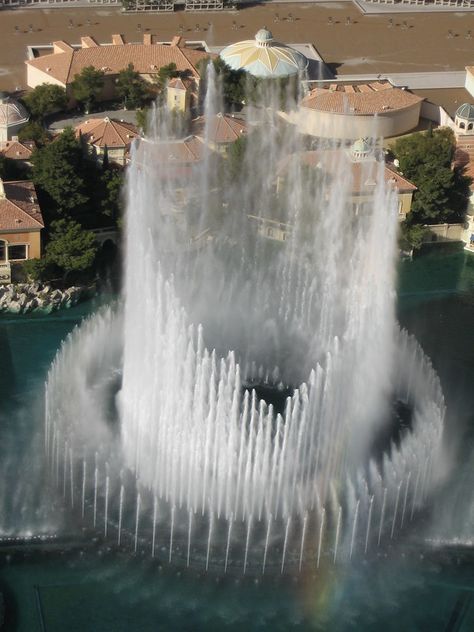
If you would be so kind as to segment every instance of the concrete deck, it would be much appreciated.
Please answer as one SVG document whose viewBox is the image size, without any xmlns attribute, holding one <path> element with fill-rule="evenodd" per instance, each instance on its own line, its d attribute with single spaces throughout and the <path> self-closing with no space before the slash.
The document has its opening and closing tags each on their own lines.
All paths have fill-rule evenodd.
<svg viewBox="0 0 474 632">
<path fill-rule="evenodd" d="M 393 17 L 393 27 L 389 25 L 389 15 L 362 15 L 357 7 L 350 2 L 326 2 L 309 4 L 296 3 L 248 7 L 237 12 L 191 13 L 180 11 L 174 13 L 146 15 L 142 14 L 125 15 L 115 8 L 105 6 L 73 9 L 26 9 L 2 10 L 0 24 L 0 91 L 26 87 L 26 73 L 24 65 L 27 46 L 33 44 L 48 44 L 59 38 L 77 44 L 82 35 L 90 34 L 100 42 L 111 41 L 111 33 L 122 33 L 128 41 L 140 41 L 145 31 L 155 34 L 158 40 L 169 41 L 182 24 L 184 36 L 191 40 L 204 39 L 211 46 L 221 46 L 236 41 L 253 37 L 256 31 L 264 25 L 271 29 L 275 37 L 284 42 L 311 42 L 328 67 L 339 76 L 346 75 L 390 73 L 403 73 L 463 70 L 466 65 L 474 65 L 474 13 L 418 13 Z M 472 31 L 473 39 L 466 38 L 468 31 Z M 447 37 L 450 30 L 454 37 Z M 345 24 L 350 17 L 350 25 Z"/>
</svg>

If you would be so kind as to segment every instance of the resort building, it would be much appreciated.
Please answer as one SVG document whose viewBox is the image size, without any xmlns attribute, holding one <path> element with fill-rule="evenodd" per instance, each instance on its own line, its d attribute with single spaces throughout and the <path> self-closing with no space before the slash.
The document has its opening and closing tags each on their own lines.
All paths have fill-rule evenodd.
<svg viewBox="0 0 474 632">
<path fill-rule="evenodd" d="M 0 155 L 8 159 L 18 161 L 18 163 L 28 166 L 30 165 L 30 159 L 34 149 L 35 149 L 36 145 L 34 141 L 19 141 L 15 135 L 10 141 L 4 141 L 0 142 Z"/>
<path fill-rule="evenodd" d="M 302 53 L 284 44 L 275 41 L 271 32 L 267 28 L 258 30 L 254 40 L 246 40 L 229 45 L 220 52 L 220 57 L 232 70 L 243 70 L 256 77 L 263 78 L 276 78 L 292 76 L 304 72 L 308 65 L 308 61 Z"/>
<path fill-rule="evenodd" d="M 46 83 L 56 84 L 65 88 L 73 103 L 71 87 L 74 77 L 86 67 L 91 66 L 104 72 L 104 86 L 100 100 L 114 99 L 116 87 L 116 79 L 119 72 L 127 68 L 129 64 L 133 64 L 135 70 L 148 82 L 152 82 L 162 67 L 174 63 L 178 72 L 183 74 L 199 85 L 200 74 L 197 66 L 201 60 L 213 56 L 205 51 L 187 47 L 186 42 L 181 36 L 175 36 L 169 44 L 154 44 L 152 34 L 146 33 L 143 38 L 143 43 L 126 43 L 121 35 L 113 35 L 111 44 L 99 44 L 90 36 L 81 37 L 81 47 L 77 48 L 63 41 L 53 42 L 53 53 L 27 60 L 27 83 L 30 88 Z"/>
<path fill-rule="evenodd" d="M 166 89 L 167 106 L 169 110 L 175 110 L 184 113 L 189 112 L 191 108 L 197 101 L 197 95 L 195 82 L 191 79 L 176 77 L 168 82 Z"/>
<path fill-rule="evenodd" d="M 375 81 L 366 83 L 340 83 L 328 82 L 320 83 L 305 96 L 300 103 L 298 111 L 294 113 L 281 115 L 297 125 L 302 133 L 323 138 L 336 138 L 357 140 L 357 138 L 382 136 L 387 138 L 403 134 L 415 128 L 419 121 L 422 98 L 402 88 L 396 88 L 388 81 Z"/>
<path fill-rule="evenodd" d="M 206 120 L 206 117 L 200 116 L 192 121 L 192 131 L 202 142 L 207 143 L 210 148 L 222 154 L 226 154 L 229 145 L 236 141 L 247 134 L 247 124 L 243 119 L 232 114 L 219 113 Z"/>
<path fill-rule="evenodd" d="M 179 187 L 190 177 L 194 174 L 196 166 L 204 159 L 206 148 L 202 140 L 195 136 L 191 135 L 183 139 L 156 141 L 158 142 L 141 142 L 138 154 L 138 163 L 141 169 L 152 169 L 155 177 L 159 177 L 160 173 L 164 177 L 177 181 Z"/>
<path fill-rule="evenodd" d="M 457 135 L 457 142 L 455 158 L 455 162 L 456 166 L 464 167 L 465 174 L 473 179 L 471 186 L 471 193 L 464 226 L 463 227 L 461 238 L 464 243 L 467 250 L 474 252 L 474 130 L 467 130 L 465 134 Z M 464 111 L 466 115 L 468 111 Z"/>
<path fill-rule="evenodd" d="M 109 162 L 122 166 L 128 162 L 130 153 L 131 144 L 139 135 L 136 126 L 122 121 L 118 121 L 107 117 L 102 119 L 98 118 L 89 119 L 78 125 L 75 129 L 76 137 L 81 138 L 90 155 L 94 157 L 101 163 L 106 151 Z"/>
<path fill-rule="evenodd" d="M 365 203 L 373 198 L 376 182 L 372 172 L 375 165 L 375 157 L 373 149 L 365 139 L 358 139 L 350 148 L 330 150 L 319 150 L 302 152 L 288 157 L 280 167 L 276 182 L 276 188 L 277 194 L 287 182 L 292 162 L 296 160 L 299 165 L 313 169 L 322 168 L 327 171 L 328 176 L 337 179 L 341 168 L 349 168 L 351 173 L 350 187 L 351 185 L 350 206 L 351 211 L 357 214 L 362 210 Z M 385 164 L 383 176 L 387 185 L 396 189 L 398 200 L 398 218 L 401 223 L 411 211 L 413 195 L 417 187 L 398 173 L 393 165 Z M 292 225 L 275 218 L 259 217 L 249 214 L 249 219 L 257 228 L 258 234 L 267 238 L 280 241 L 286 240 L 292 232 Z"/>
<path fill-rule="evenodd" d="M 0 282 L 7 283 L 11 282 L 11 265 L 30 259 L 41 257 L 41 231 L 44 227 L 44 224 L 34 185 L 31 181 L 25 181 L 5 182 L 0 179 Z"/>
<path fill-rule="evenodd" d="M 3 142 L 11 140 L 29 120 L 29 114 L 23 105 L 5 93 L 0 93 L 0 142 Z"/>
</svg>

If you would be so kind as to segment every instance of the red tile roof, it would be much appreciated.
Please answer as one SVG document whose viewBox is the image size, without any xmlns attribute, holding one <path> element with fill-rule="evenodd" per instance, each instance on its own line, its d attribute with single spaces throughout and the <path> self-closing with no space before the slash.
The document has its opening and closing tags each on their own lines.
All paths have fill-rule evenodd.
<svg viewBox="0 0 474 632">
<path fill-rule="evenodd" d="M 349 158 L 348 151 L 340 150 L 305 151 L 299 154 L 302 164 L 314 167 L 321 164 L 331 172 L 336 178 L 338 169 L 350 166 L 352 173 L 352 194 L 364 194 L 372 184 L 372 179 L 367 177 L 367 169 L 363 168 L 368 164 L 376 165 L 376 161 L 363 162 L 357 162 L 353 161 Z M 384 165 L 384 176 L 385 182 L 396 187 L 400 193 L 405 193 L 417 191 L 417 187 L 398 173 L 392 166 Z M 283 175 L 287 169 L 289 161 L 297 155 L 292 155 L 280 166 L 280 174 Z"/>
<path fill-rule="evenodd" d="M 385 82 L 373 82 L 365 84 L 327 84 L 313 89 L 301 102 L 301 106 L 314 110 L 338 114 L 371 115 L 407 108 L 421 102 L 424 99 L 408 91 L 394 87 L 387 81 Z"/>
<path fill-rule="evenodd" d="M 115 75 L 132 63 L 136 71 L 142 74 L 156 74 L 161 67 L 171 63 L 175 63 L 178 73 L 187 71 L 197 78 L 201 77 L 196 67 L 202 59 L 216 56 L 205 52 L 185 47 L 181 39 L 172 45 L 162 44 L 128 44 L 92 45 L 92 38 L 82 37 L 82 43 L 87 46 L 80 49 L 69 49 L 60 42 L 53 42 L 56 52 L 26 61 L 25 63 L 42 71 L 65 85 L 72 82 L 75 75 L 80 73 L 83 68 L 91 65 L 98 69 L 102 69 L 106 75 Z"/>
<path fill-rule="evenodd" d="M 3 182 L 5 197 L 0 197 L 0 231 L 21 231 L 38 230 L 44 227 L 44 224 L 41 212 L 37 199 L 34 184 L 30 181 L 13 181 L 11 182 Z"/>
<path fill-rule="evenodd" d="M 209 141 L 218 144 L 224 144 L 231 143 L 247 133 L 247 127 L 245 121 L 239 118 L 226 114 L 219 113 L 207 120 L 208 126 L 207 132 Z M 195 135 L 204 138 L 206 131 L 206 117 L 202 116 L 195 119 L 192 123 L 192 129 Z"/>
<path fill-rule="evenodd" d="M 195 167 L 204 157 L 207 149 L 203 142 L 196 136 L 189 136 L 185 139 L 173 140 L 155 141 L 141 140 L 137 155 L 139 167 L 149 171 L 151 165 L 160 165 L 160 170 L 153 170 L 153 177 L 169 177 L 175 179 L 183 179 L 191 176 Z"/>
<path fill-rule="evenodd" d="M 101 119 L 96 118 L 87 120 L 76 127 L 75 131 L 77 138 L 81 134 L 85 141 L 98 147 L 103 148 L 106 146 L 110 148 L 124 147 L 129 148 L 133 140 L 138 137 L 138 129 L 132 124 L 107 118 Z"/>
<path fill-rule="evenodd" d="M 7 158 L 15 160 L 28 160 L 36 146 L 35 141 L 23 141 L 14 140 L 10 141 L 6 141 L 0 142 L 0 154 Z"/>
</svg>

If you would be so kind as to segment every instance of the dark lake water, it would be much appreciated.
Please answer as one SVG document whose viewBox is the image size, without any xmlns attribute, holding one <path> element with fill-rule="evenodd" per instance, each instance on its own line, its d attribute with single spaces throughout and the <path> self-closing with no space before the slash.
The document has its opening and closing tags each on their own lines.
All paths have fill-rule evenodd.
<svg viewBox="0 0 474 632">
<path fill-rule="evenodd" d="M 401 324 L 416 335 L 441 377 L 449 412 L 445 437 L 454 462 L 446 487 L 440 491 L 434 510 L 413 527 L 404 539 L 383 550 L 371 560 L 343 569 L 326 568 L 317 576 L 310 571 L 293 580 L 264 580 L 207 577 L 150 562 L 147 555 L 130 556 L 91 547 L 60 546 L 41 550 L 0 547 L 0 586 L 6 606 L 5 629 L 25 632 L 58 631 L 115 632 L 246 630 L 424 631 L 471 632 L 474 628 L 474 513 L 472 459 L 474 440 L 474 256 L 448 249 L 429 252 L 411 262 L 400 263 L 398 313 Z M 1 489 L 14 494 L 15 478 L 26 465 L 21 457 L 32 438 L 32 424 L 38 420 L 44 379 L 51 360 L 68 331 L 99 306 L 89 302 L 57 315 L 24 317 L 0 316 L 0 351 L 3 362 L 0 377 L 0 451 L 10 468 Z M 445 546 L 430 547 L 426 538 L 444 538 Z"/>
</svg>

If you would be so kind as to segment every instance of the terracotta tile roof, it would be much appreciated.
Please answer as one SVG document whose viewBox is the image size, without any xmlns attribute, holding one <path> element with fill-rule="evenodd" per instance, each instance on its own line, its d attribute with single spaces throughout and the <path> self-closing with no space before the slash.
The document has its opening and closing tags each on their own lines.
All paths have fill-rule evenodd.
<svg viewBox="0 0 474 632">
<path fill-rule="evenodd" d="M 0 142 L 0 154 L 7 158 L 15 160 L 28 160 L 36 146 L 35 141 L 23 141 L 14 140 L 10 141 L 6 141 Z"/>
<path fill-rule="evenodd" d="M 168 82 L 168 87 L 180 90 L 186 91 L 190 86 L 190 82 L 186 80 L 184 80 L 179 77 L 175 77 Z"/>
<path fill-rule="evenodd" d="M 405 178 L 398 172 L 397 172 L 395 167 L 391 165 L 385 165 L 385 171 L 384 176 L 386 181 L 393 184 L 400 192 L 413 192 L 417 190 L 417 187 L 410 181 Z"/>
<path fill-rule="evenodd" d="M 179 164 L 196 163 L 203 159 L 205 151 L 205 147 L 201 140 L 194 136 L 190 136 L 184 139 L 169 141 L 159 141 L 154 146 L 154 155 L 159 163 Z"/>
<path fill-rule="evenodd" d="M 81 133 L 86 142 L 101 148 L 107 147 L 109 148 L 124 147 L 129 148 L 133 140 L 138 137 L 138 129 L 132 124 L 107 118 L 101 119 L 95 118 L 87 120 L 76 127 L 75 132 L 78 138 Z"/>
<path fill-rule="evenodd" d="M 315 167 L 321 164 L 336 178 L 338 169 L 343 168 L 350 167 L 352 174 L 352 194 L 359 194 L 366 193 L 375 182 L 370 176 L 369 166 L 378 164 L 374 161 L 364 162 L 354 162 L 349 157 L 348 151 L 340 150 L 323 150 L 319 151 L 308 151 L 300 153 L 300 160 L 305 165 Z M 393 167 L 385 164 L 384 171 L 384 179 L 387 184 L 395 186 L 401 194 L 416 191 L 417 187 L 398 173 Z M 290 160 L 295 158 L 295 154 L 286 160 L 280 167 L 279 174 L 284 175 Z"/>
<path fill-rule="evenodd" d="M 247 127 L 244 120 L 226 114 L 218 113 L 208 121 L 208 130 L 207 130 L 209 141 L 218 144 L 224 144 L 231 143 L 247 133 Z M 199 137 L 203 138 L 206 132 L 205 128 L 206 124 L 206 118 L 202 116 L 195 119 L 192 123 L 192 131 Z"/>
<path fill-rule="evenodd" d="M 14 181 L 12 182 L 3 182 L 3 188 L 5 193 L 5 197 L 0 197 L 0 231 L 20 231 L 37 230 L 43 228 L 44 224 L 40 208 L 37 199 L 34 184 L 30 181 Z"/>
<path fill-rule="evenodd" d="M 373 82 L 365 84 L 339 84 L 331 86 L 326 85 L 315 88 L 301 101 L 301 107 L 338 114 L 371 115 L 407 108 L 421 102 L 422 98 L 406 90 L 394 87 L 388 82 Z"/>
<path fill-rule="evenodd" d="M 139 169 L 150 170 L 152 165 L 156 165 L 153 170 L 153 177 L 159 177 L 177 179 L 183 179 L 191 177 L 194 171 L 194 167 L 200 163 L 204 156 L 207 149 L 203 142 L 197 136 L 188 136 L 187 138 L 178 140 L 150 141 L 141 139 L 137 154 Z M 157 171 L 156 167 L 157 165 L 161 166 Z"/>
<path fill-rule="evenodd" d="M 75 74 L 80 73 L 83 68 L 91 65 L 98 69 L 103 69 L 106 75 L 115 75 L 132 63 L 135 69 L 141 74 L 156 74 L 161 67 L 175 62 L 178 72 L 189 71 L 196 78 L 200 77 L 196 67 L 199 61 L 205 58 L 216 56 L 206 52 L 184 47 L 180 40 L 179 45 L 153 44 L 125 44 L 93 45 L 87 37 L 81 39 L 87 43 L 87 47 L 71 50 L 65 49 L 61 52 L 54 42 L 57 52 L 24 62 L 42 71 L 65 85 L 73 81 Z"/>
</svg>

